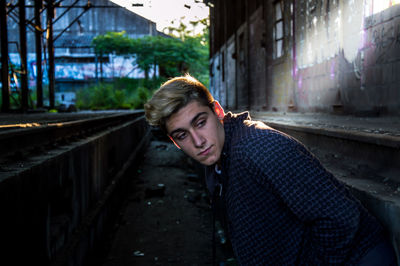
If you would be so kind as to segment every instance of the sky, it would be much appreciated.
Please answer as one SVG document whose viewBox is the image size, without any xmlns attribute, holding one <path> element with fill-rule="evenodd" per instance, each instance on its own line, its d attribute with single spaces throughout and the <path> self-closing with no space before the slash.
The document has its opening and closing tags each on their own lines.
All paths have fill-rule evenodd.
<svg viewBox="0 0 400 266">
<path fill-rule="evenodd" d="M 204 18 L 209 15 L 209 8 L 205 4 L 198 0 L 111 0 L 111 1 L 124 7 L 156 23 L 157 25 L 157 30 L 162 31 L 165 27 L 172 26 L 178 26 L 181 19 L 187 25 L 189 25 L 189 21 L 196 21 Z M 132 7 L 132 3 L 144 5 L 141 7 Z M 196 34 L 201 28 L 194 29 Z M 171 21 L 176 21 L 172 25 Z"/>
</svg>

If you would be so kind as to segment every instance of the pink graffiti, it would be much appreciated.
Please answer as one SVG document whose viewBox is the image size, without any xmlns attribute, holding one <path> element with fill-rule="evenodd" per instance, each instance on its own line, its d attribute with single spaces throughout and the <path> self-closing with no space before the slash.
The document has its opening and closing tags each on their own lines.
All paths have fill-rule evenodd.
<svg viewBox="0 0 400 266">
<path fill-rule="evenodd" d="M 298 68 L 296 64 L 292 69 L 291 74 L 292 74 L 292 78 L 295 79 L 296 79 L 298 72 Z"/>
<path fill-rule="evenodd" d="M 302 77 L 300 74 L 298 81 L 298 88 L 301 89 L 302 87 Z"/>
</svg>

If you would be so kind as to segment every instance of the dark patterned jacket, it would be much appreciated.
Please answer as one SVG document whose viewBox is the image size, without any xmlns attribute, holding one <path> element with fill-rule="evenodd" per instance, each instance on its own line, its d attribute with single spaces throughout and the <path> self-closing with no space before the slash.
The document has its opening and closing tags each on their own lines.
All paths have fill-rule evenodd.
<svg viewBox="0 0 400 266">
<path fill-rule="evenodd" d="M 224 120 L 225 142 L 221 157 L 221 174 L 217 174 L 212 167 L 207 168 L 206 182 L 212 192 L 216 183 L 221 183 L 223 188 L 222 199 L 225 207 L 230 238 L 236 258 L 240 265 L 355 265 L 366 252 L 382 240 L 382 227 L 348 191 L 343 184 L 324 168 L 316 158 L 301 144 L 293 138 L 269 127 L 262 123 L 251 121 L 248 113 L 237 114 L 227 113 Z"/>
</svg>

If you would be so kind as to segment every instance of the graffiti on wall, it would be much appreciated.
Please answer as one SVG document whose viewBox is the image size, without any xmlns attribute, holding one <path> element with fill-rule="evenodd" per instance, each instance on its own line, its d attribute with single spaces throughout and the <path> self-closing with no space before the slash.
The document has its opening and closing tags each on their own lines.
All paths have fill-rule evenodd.
<svg viewBox="0 0 400 266">
<path fill-rule="evenodd" d="M 55 78 L 59 79 L 86 80 L 90 79 L 94 79 L 101 76 L 105 78 L 121 77 L 138 78 L 144 78 L 144 72 L 135 65 L 134 58 L 125 58 L 121 56 L 112 56 L 108 63 L 103 63 L 102 69 L 102 73 L 100 73 L 100 64 L 91 63 L 84 62 L 80 63 L 78 62 L 56 63 L 55 68 Z M 27 59 L 28 63 L 28 73 L 29 87 L 36 86 L 37 68 L 36 56 L 33 53 L 28 55 Z M 19 53 L 10 53 L 9 55 L 11 63 L 17 69 L 21 64 Z M 43 83 L 48 85 L 47 61 L 43 59 L 42 65 L 43 75 Z M 154 73 L 154 69 L 153 68 L 149 73 L 152 77 Z M 156 75 L 158 75 L 158 68 L 156 68 Z M 97 76 L 95 75 L 97 70 Z"/>
<path fill-rule="evenodd" d="M 390 25 L 383 25 L 376 28 L 372 30 L 371 44 L 374 49 L 376 54 L 376 58 L 375 63 L 384 63 L 394 58 L 392 53 L 393 49 L 399 49 L 400 41 L 400 24 L 394 25 L 394 23 L 387 23 Z"/>
</svg>

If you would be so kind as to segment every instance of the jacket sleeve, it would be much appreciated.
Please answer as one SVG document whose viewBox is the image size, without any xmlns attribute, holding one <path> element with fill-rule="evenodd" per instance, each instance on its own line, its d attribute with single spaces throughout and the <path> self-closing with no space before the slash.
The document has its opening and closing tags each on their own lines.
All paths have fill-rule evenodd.
<svg viewBox="0 0 400 266">
<path fill-rule="evenodd" d="M 291 137 L 276 132 L 266 141 L 259 137 L 246 140 L 246 146 L 240 148 L 243 162 L 247 169 L 257 181 L 268 189 L 273 190 L 292 213 L 307 226 L 311 241 L 308 247 L 303 247 L 306 253 L 306 259 L 312 264 L 338 264 L 343 263 L 348 255 L 354 237 L 358 229 L 360 216 L 358 203 L 338 180 L 334 178 L 306 148 Z"/>
</svg>

